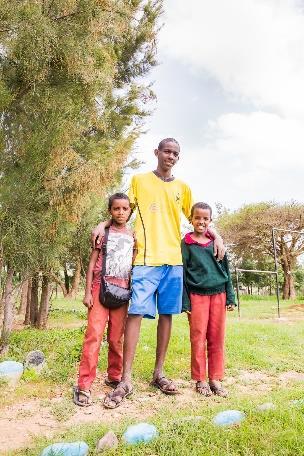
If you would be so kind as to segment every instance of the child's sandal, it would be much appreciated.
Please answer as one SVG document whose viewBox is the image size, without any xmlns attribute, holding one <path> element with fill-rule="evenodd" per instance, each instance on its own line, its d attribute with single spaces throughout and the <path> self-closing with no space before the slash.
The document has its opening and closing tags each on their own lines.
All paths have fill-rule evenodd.
<svg viewBox="0 0 304 456">
<path fill-rule="evenodd" d="M 201 395 L 207 397 L 208 397 L 212 396 L 212 392 L 210 388 L 210 387 L 207 382 L 199 381 L 197 381 L 196 384 L 196 392 Z"/>
<path fill-rule="evenodd" d="M 92 405 L 91 393 L 90 389 L 89 391 L 82 390 L 75 386 L 73 389 L 73 400 L 74 404 L 75 404 L 82 407 L 87 407 Z"/>
<path fill-rule="evenodd" d="M 218 396 L 226 398 L 228 396 L 228 392 L 222 385 L 220 381 L 209 381 L 209 385 L 212 392 L 214 394 Z"/>
<path fill-rule="evenodd" d="M 115 380 L 111 380 L 108 378 L 105 379 L 105 384 L 110 387 L 114 389 L 117 387 L 120 382 L 120 381 Z"/>
</svg>

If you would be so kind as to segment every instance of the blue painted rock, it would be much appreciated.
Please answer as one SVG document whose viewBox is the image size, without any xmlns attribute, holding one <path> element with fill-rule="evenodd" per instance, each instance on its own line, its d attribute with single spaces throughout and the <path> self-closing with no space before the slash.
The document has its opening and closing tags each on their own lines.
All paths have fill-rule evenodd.
<svg viewBox="0 0 304 456">
<path fill-rule="evenodd" d="M 4 361 L 0 363 L 0 380 L 2 380 L 9 384 L 9 385 L 13 385 L 17 384 L 21 377 L 23 373 L 23 364 L 19 362 L 13 361 Z"/>
<path fill-rule="evenodd" d="M 157 430 L 155 426 L 147 423 L 137 423 L 139 424 L 129 426 L 123 436 L 124 440 L 129 444 L 134 444 L 142 442 L 146 443 L 152 440 L 158 436 L 158 434 Z"/>
<path fill-rule="evenodd" d="M 84 442 L 78 441 L 80 442 L 66 443 L 55 443 L 51 445 L 44 449 L 41 455 L 42 456 L 87 456 L 88 454 L 89 449 L 88 445 Z"/>
<path fill-rule="evenodd" d="M 245 414 L 244 413 L 237 410 L 227 410 L 217 414 L 213 420 L 213 423 L 217 425 L 218 426 L 227 426 L 238 425 L 245 418 Z"/>
</svg>

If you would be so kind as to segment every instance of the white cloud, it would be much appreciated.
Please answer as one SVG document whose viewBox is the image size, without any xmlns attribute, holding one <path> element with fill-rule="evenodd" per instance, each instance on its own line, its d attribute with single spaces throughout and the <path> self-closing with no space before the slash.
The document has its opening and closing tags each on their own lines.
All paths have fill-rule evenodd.
<svg viewBox="0 0 304 456">
<path fill-rule="evenodd" d="M 202 1 L 192 0 L 169 0 L 167 4 L 167 20 L 160 41 L 162 52 L 185 62 L 198 71 L 208 72 L 220 82 L 225 90 L 236 96 L 250 101 L 260 108 L 264 107 L 277 110 L 282 115 L 304 116 L 304 54 L 303 50 L 304 36 L 304 17 L 300 12 L 297 1 L 287 0 L 234 0 L 230 2 L 223 0 Z"/>
<path fill-rule="evenodd" d="M 230 113 L 219 117 L 215 122 L 210 122 L 205 134 L 205 140 L 198 139 L 198 143 L 204 146 L 191 151 L 192 162 L 184 163 L 180 174 L 186 181 L 191 182 L 196 199 L 207 200 L 212 203 L 219 201 L 232 208 L 251 202 L 266 200 L 284 201 L 294 199 L 303 200 L 302 184 L 299 176 L 304 166 L 304 157 L 302 153 L 304 146 L 304 137 L 301 123 L 295 120 L 285 120 L 274 114 L 267 114 L 260 111 L 248 114 Z"/>
<path fill-rule="evenodd" d="M 208 130 L 209 142 L 207 149 L 220 152 L 226 154 L 230 157 L 232 162 L 239 163 L 246 162 L 260 169 L 274 169 L 292 164 L 294 166 L 304 166 L 304 135 L 303 124 L 296 119 L 289 118 L 289 119 L 282 118 L 276 114 L 261 112 L 254 112 L 249 114 L 230 113 L 219 117 L 216 122 L 210 122 Z"/>
</svg>

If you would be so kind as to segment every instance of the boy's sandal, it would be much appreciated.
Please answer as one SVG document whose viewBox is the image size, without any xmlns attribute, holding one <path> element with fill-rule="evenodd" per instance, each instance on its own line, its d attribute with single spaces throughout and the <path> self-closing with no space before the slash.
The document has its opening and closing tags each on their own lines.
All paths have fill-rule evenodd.
<svg viewBox="0 0 304 456">
<path fill-rule="evenodd" d="M 212 392 L 208 383 L 206 382 L 201 381 L 197 381 L 196 384 L 196 392 L 203 396 L 208 397 L 212 396 Z"/>
<path fill-rule="evenodd" d="M 90 389 L 89 391 L 82 390 L 78 388 L 80 387 L 75 386 L 74 388 L 73 386 L 73 402 L 77 405 L 83 407 L 87 407 L 92 405 L 91 393 Z"/>
<path fill-rule="evenodd" d="M 214 394 L 221 397 L 225 397 L 224 398 L 228 396 L 228 391 L 222 386 L 221 382 L 217 381 L 209 381 L 209 385 L 212 392 Z"/>
<path fill-rule="evenodd" d="M 105 380 L 105 384 L 110 387 L 112 388 L 116 388 L 120 382 L 116 380 L 111 380 L 107 377 Z"/>
<path fill-rule="evenodd" d="M 133 388 L 128 385 L 128 384 L 124 382 L 120 382 L 113 391 L 106 395 L 106 396 L 103 403 L 104 407 L 110 409 L 114 409 L 120 406 L 124 399 L 130 396 L 133 392 Z"/>
<path fill-rule="evenodd" d="M 179 392 L 176 386 L 172 380 L 168 379 L 164 376 L 163 377 L 159 377 L 154 379 L 150 384 L 150 385 L 160 389 L 160 391 L 167 395 L 174 395 L 179 394 Z"/>
</svg>

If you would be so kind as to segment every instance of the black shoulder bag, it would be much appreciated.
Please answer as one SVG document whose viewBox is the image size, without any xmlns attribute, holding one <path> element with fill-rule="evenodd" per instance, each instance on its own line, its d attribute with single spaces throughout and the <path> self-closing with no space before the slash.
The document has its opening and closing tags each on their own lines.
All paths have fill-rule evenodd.
<svg viewBox="0 0 304 456">
<path fill-rule="evenodd" d="M 103 258 L 102 263 L 101 280 L 101 284 L 99 298 L 101 304 L 105 307 L 111 309 L 115 309 L 123 306 L 128 304 L 131 297 L 131 290 L 123 287 L 109 283 L 105 278 L 106 270 L 107 245 L 109 233 L 109 228 L 105 228 L 105 234 L 102 247 Z"/>
</svg>

